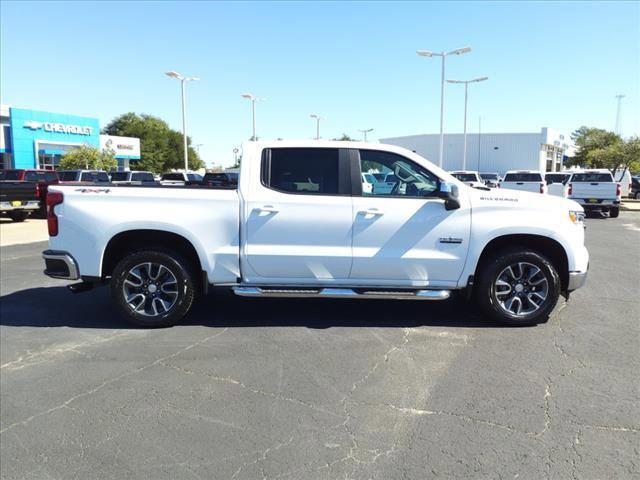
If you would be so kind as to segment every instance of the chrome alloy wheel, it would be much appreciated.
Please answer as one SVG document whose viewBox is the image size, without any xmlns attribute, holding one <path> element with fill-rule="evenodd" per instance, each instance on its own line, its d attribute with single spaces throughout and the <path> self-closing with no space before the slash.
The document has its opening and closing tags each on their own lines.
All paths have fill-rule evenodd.
<svg viewBox="0 0 640 480">
<path fill-rule="evenodd" d="M 532 263 L 524 262 L 519 262 L 508 266 L 501 271 L 494 284 L 495 296 L 501 308 L 506 312 L 517 317 L 525 317 L 537 311 L 544 305 L 549 293 L 549 283 L 547 278 L 540 268 Z"/>
<path fill-rule="evenodd" d="M 158 263 L 146 262 L 132 267 L 127 273 L 122 287 L 125 300 L 129 307 L 136 313 L 147 316 L 154 317 L 164 314 L 172 308 L 178 299 L 178 283 L 175 275 L 166 267 Z"/>
</svg>

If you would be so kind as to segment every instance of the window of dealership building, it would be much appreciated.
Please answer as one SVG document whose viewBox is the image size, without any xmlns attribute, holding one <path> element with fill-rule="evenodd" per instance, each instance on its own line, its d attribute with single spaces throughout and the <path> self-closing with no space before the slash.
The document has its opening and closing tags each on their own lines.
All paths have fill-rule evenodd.
<svg viewBox="0 0 640 480">
<path fill-rule="evenodd" d="M 70 150 L 86 145 L 106 150 L 111 150 L 118 162 L 118 170 L 129 170 L 132 163 L 140 159 L 140 142 L 138 138 L 104 135 L 100 135 L 99 120 L 96 118 L 10 107 L 6 105 L 0 105 L 0 169 L 57 169 L 63 155 Z"/>
</svg>

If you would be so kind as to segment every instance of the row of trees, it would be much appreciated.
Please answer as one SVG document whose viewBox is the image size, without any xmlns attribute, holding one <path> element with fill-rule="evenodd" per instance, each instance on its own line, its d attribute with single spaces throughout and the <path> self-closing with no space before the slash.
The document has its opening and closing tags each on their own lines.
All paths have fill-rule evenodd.
<svg viewBox="0 0 640 480">
<path fill-rule="evenodd" d="M 640 171 L 640 138 L 635 136 L 625 140 L 618 135 L 607 130 L 582 126 L 571 135 L 577 150 L 576 154 L 567 161 L 564 166 L 573 167 L 602 168 L 609 169 L 614 176 L 621 170 L 630 170 L 634 172 Z"/>
<path fill-rule="evenodd" d="M 102 131 L 103 134 L 140 138 L 141 159 L 136 162 L 136 169 L 160 173 L 175 169 L 184 168 L 184 157 L 183 136 L 181 132 L 171 129 L 166 122 L 157 117 L 144 114 L 140 115 L 130 112 L 113 119 Z M 114 157 L 113 152 L 106 151 L 102 152 L 95 148 L 87 146 L 69 152 L 63 156 L 60 165 L 61 169 L 99 169 L 108 171 L 117 167 L 117 161 Z M 197 152 L 191 145 L 191 138 L 188 137 L 188 149 L 189 169 L 196 170 L 204 167 L 204 163 L 200 158 Z"/>
</svg>

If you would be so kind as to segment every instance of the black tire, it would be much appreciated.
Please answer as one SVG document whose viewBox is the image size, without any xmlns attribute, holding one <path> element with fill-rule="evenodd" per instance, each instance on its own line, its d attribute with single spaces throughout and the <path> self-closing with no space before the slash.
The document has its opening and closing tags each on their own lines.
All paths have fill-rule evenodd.
<svg viewBox="0 0 640 480">
<path fill-rule="evenodd" d="M 617 218 L 619 215 L 619 207 L 615 207 L 617 208 L 612 208 L 609 210 L 609 214 L 610 218 Z"/>
<path fill-rule="evenodd" d="M 29 216 L 31 212 L 25 211 L 16 211 L 8 213 L 8 216 L 15 222 L 22 222 L 26 220 Z"/>
<path fill-rule="evenodd" d="M 498 322 L 514 326 L 528 326 L 545 323 L 556 304 L 560 295 L 561 285 L 559 275 L 552 263 L 543 255 L 526 247 L 508 249 L 494 254 L 491 258 L 484 262 L 478 275 L 479 280 L 474 288 L 474 299 L 486 317 Z M 527 314 L 525 305 L 530 308 L 535 308 L 533 302 L 528 300 L 528 296 L 537 294 L 533 291 L 542 287 L 532 287 L 533 283 L 515 281 L 516 285 L 509 288 L 508 296 L 519 297 L 518 302 L 521 306 L 515 310 L 523 309 L 523 313 L 518 316 L 515 312 L 509 313 L 505 306 L 509 301 L 502 301 L 497 297 L 506 293 L 497 291 L 496 284 L 507 267 L 522 264 L 531 271 L 535 271 L 530 265 L 537 267 L 540 272 L 527 279 L 535 278 L 537 282 L 542 282 L 543 288 L 546 284 L 546 292 L 545 299 L 541 301 L 536 297 L 538 304 L 538 309 Z M 525 273 L 521 269 L 520 277 L 526 277 Z M 503 300 L 510 297 L 501 296 Z M 519 289 L 527 288 L 518 293 Z M 541 279 L 543 275 L 546 283 Z M 513 306 L 514 300 L 509 306 Z"/>
<path fill-rule="evenodd" d="M 112 300 L 122 314 L 131 322 L 136 325 L 149 328 L 165 327 L 174 325 L 182 319 L 190 310 L 194 300 L 196 291 L 196 285 L 191 267 L 187 261 L 179 255 L 172 252 L 160 249 L 148 249 L 134 252 L 128 255 L 117 264 L 113 272 L 110 284 Z M 128 303 L 126 297 L 128 291 L 130 295 L 137 295 L 136 302 L 144 296 L 137 309 L 134 301 Z M 156 273 L 156 279 L 152 279 L 149 273 L 144 274 L 145 268 L 133 270 L 138 266 L 151 264 L 150 270 L 151 274 Z M 165 292 L 165 285 L 175 284 L 175 291 Z M 131 280 L 135 280 L 142 277 L 141 286 L 132 285 Z M 158 306 L 165 310 L 159 312 Z M 156 295 L 161 302 L 156 302 Z M 168 308 L 164 305 L 171 304 Z M 168 279 L 166 283 L 160 283 Z M 152 294 L 151 285 L 154 289 Z M 125 284 L 126 279 L 130 281 Z"/>
</svg>

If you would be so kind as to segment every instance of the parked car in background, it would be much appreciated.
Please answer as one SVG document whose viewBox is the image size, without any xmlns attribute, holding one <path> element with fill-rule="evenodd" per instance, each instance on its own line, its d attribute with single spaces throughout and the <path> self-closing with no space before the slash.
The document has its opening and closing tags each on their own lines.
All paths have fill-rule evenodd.
<svg viewBox="0 0 640 480">
<path fill-rule="evenodd" d="M 384 175 L 383 180 L 378 182 L 374 184 L 373 191 L 372 193 L 375 195 L 387 195 L 391 194 L 399 183 L 398 179 L 394 173 L 388 173 Z"/>
<path fill-rule="evenodd" d="M 616 170 L 613 176 L 615 181 L 619 183 L 621 187 L 621 194 L 622 198 L 631 198 L 632 180 L 632 175 L 628 168 L 624 169 L 625 168 Z"/>
<path fill-rule="evenodd" d="M 0 215 L 8 217 L 17 222 L 21 222 L 28 218 L 31 214 L 39 209 L 39 186 L 37 182 L 18 181 L 10 180 L 2 180 L 0 183 Z"/>
<path fill-rule="evenodd" d="M 633 177 L 632 178 L 632 184 L 630 193 L 629 197 L 632 198 L 636 199 L 640 199 L 640 176 L 635 176 Z"/>
<path fill-rule="evenodd" d="M 501 178 L 497 172 L 480 172 L 480 177 L 486 186 L 492 188 L 498 188 Z"/>
<path fill-rule="evenodd" d="M 566 198 L 568 194 L 568 189 L 567 182 L 572 173 L 568 172 L 551 172 L 545 174 L 545 180 L 547 187 L 547 193 L 550 195 Z"/>
<path fill-rule="evenodd" d="M 57 172 L 52 170 L 34 169 L 11 169 L 0 171 L 0 181 L 5 180 L 31 182 L 36 184 L 36 190 L 39 201 L 39 208 L 37 213 L 43 217 L 46 213 L 46 197 L 49 185 L 60 183 Z"/>
<path fill-rule="evenodd" d="M 169 186 L 192 185 L 201 184 L 203 179 L 202 175 L 197 173 L 189 172 L 168 172 L 163 174 L 160 181 L 162 185 Z"/>
<path fill-rule="evenodd" d="M 621 187 L 619 183 L 615 182 L 611 173 L 607 170 L 584 170 L 573 173 L 568 182 L 568 198 L 577 202 L 583 207 L 586 212 L 595 211 L 608 212 L 611 218 L 619 217 L 619 208 L 621 200 Z"/>
<path fill-rule="evenodd" d="M 153 185 L 157 183 L 154 177 L 153 173 L 146 171 L 117 171 L 110 174 L 112 184 L 151 185 Z"/>
<path fill-rule="evenodd" d="M 374 184 L 378 183 L 376 177 L 371 173 L 362 173 L 361 176 L 363 193 L 368 194 L 373 194 Z"/>
<path fill-rule="evenodd" d="M 236 188 L 238 183 L 239 174 L 234 172 L 218 172 L 214 173 L 206 173 L 202 180 L 201 185 L 210 187 L 231 188 Z"/>
<path fill-rule="evenodd" d="M 545 323 L 560 297 L 584 285 L 590 256 L 584 245 L 583 209 L 575 202 L 543 195 L 531 202 L 533 195 L 514 191 L 481 190 L 465 187 L 459 180 L 411 151 L 391 145 L 317 141 L 245 142 L 238 189 L 109 187 L 82 189 L 55 185 L 49 193 L 49 250 L 43 252 L 47 276 L 84 281 L 70 287 L 79 293 L 97 284 L 110 283 L 112 304 L 132 322 L 149 328 L 174 324 L 189 312 L 195 300 L 212 285 L 232 290 L 237 296 L 260 297 L 399 299 L 438 301 L 447 299 L 456 291 L 475 302 L 486 318 L 518 326 Z M 390 195 L 363 195 L 361 180 L 362 167 L 374 164 L 393 173 L 396 183 Z M 380 308 L 394 308 L 383 303 Z"/>
<path fill-rule="evenodd" d="M 558 183 L 566 184 L 571 175 L 571 172 L 551 172 L 545 174 L 544 178 L 547 185 L 550 185 Z"/>
<path fill-rule="evenodd" d="M 531 170 L 519 170 L 517 171 L 508 171 L 499 186 L 500 188 L 546 194 L 547 192 L 547 187 L 543 178 L 543 174 L 539 171 Z"/>
<path fill-rule="evenodd" d="M 65 183 L 73 182 L 76 183 L 101 184 L 110 184 L 110 179 L 106 171 L 98 170 L 65 170 L 63 171 L 58 171 L 59 181 Z"/>
<path fill-rule="evenodd" d="M 467 185 L 471 187 L 484 187 L 485 185 L 478 172 L 474 171 L 453 171 L 449 173 L 462 182 Z"/>
</svg>

